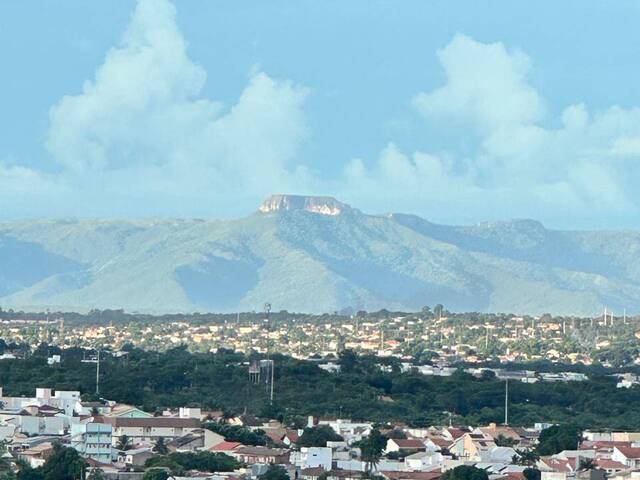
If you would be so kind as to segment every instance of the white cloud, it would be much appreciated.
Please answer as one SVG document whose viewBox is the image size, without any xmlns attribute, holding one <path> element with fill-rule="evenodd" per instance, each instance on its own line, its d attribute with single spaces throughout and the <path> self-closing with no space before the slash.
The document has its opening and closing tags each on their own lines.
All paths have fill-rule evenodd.
<svg viewBox="0 0 640 480">
<path fill-rule="evenodd" d="M 527 82 L 526 76 L 531 68 L 531 63 L 528 57 L 520 51 L 508 51 L 501 43 L 483 44 L 458 33 L 446 47 L 438 52 L 438 57 L 445 71 L 448 80 L 445 86 L 428 93 L 419 93 L 413 100 L 415 106 L 426 117 L 441 117 L 468 120 L 480 127 L 493 130 L 504 126 L 508 127 L 519 124 L 529 124 L 541 118 L 544 112 L 544 106 L 541 97 Z"/>
<path fill-rule="evenodd" d="M 524 52 L 496 43 L 483 43 L 459 34 L 437 54 L 447 79 L 441 87 L 414 95 L 412 104 L 426 125 L 444 125 L 464 139 L 464 154 L 458 145 L 416 152 L 390 142 L 372 162 L 357 158 L 345 164 L 343 174 L 332 181 L 306 167 L 298 158 L 300 147 L 309 135 L 304 109 L 309 90 L 290 81 L 273 79 L 254 65 L 242 93 L 231 106 L 203 95 L 208 73 L 190 58 L 185 40 L 176 23 L 176 11 L 170 0 L 139 0 L 119 45 L 109 50 L 92 79 L 85 82 L 79 94 L 64 96 L 51 110 L 46 145 L 60 173 L 52 174 L 0 164 L 0 190 L 5 196 L 25 194 L 52 198 L 45 205 L 74 205 L 76 215 L 238 215 L 255 207 L 260 199 L 275 191 L 331 193 L 367 211 L 412 211 L 442 222 L 472 221 L 486 218 L 531 217 L 558 223 L 571 217 L 575 224 L 590 224 L 592 215 L 609 215 L 630 218 L 637 214 L 639 199 L 635 186 L 640 180 L 640 109 L 615 107 L 596 112 L 577 102 L 555 116 L 529 78 L 534 64 Z"/>
<path fill-rule="evenodd" d="M 589 112 L 584 104 L 569 105 L 557 119 L 549 118 L 542 95 L 529 83 L 528 76 L 532 68 L 531 60 L 519 50 L 510 50 L 500 43 L 484 44 L 462 35 L 456 35 L 438 55 L 446 76 L 446 84 L 432 91 L 419 93 L 413 98 L 413 105 L 429 124 L 445 122 L 462 137 L 469 138 L 472 130 L 476 141 L 474 151 L 462 156 L 454 144 L 435 155 L 422 152 L 406 155 L 396 146 L 388 146 L 369 168 L 362 160 L 352 161 L 345 169 L 345 193 L 353 202 L 382 204 L 415 211 L 440 221 L 447 221 L 453 216 L 459 219 L 499 218 L 528 216 L 553 221 L 570 218 L 577 224 L 589 224 L 594 215 L 634 216 L 639 208 L 635 184 L 640 178 L 640 110 L 612 107 L 602 112 Z M 379 192 L 384 192 L 384 202 L 379 202 Z"/>
<path fill-rule="evenodd" d="M 139 0 L 120 45 L 110 50 L 92 80 L 85 83 L 80 94 L 63 97 L 51 110 L 47 146 L 53 157 L 78 184 L 90 185 L 116 195 L 135 188 L 152 196 L 166 194 L 184 198 L 221 199 L 226 192 L 251 196 L 253 203 L 273 189 L 283 189 L 305 181 L 304 168 L 292 164 L 301 143 L 308 136 L 303 107 L 309 91 L 288 81 L 278 81 L 259 71 L 253 71 L 248 84 L 235 104 L 228 109 L 219 103 L 202 95 L 207 76 L 205 71 L 187 55 L 187 44 L 177 26 L 175 7 L 167 0 Z"/>
</svg>

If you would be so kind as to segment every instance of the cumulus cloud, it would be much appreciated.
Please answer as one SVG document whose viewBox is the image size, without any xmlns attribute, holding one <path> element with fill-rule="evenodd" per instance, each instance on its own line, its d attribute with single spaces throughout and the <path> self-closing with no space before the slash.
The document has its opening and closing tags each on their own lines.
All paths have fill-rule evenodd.
<svg viewBox="0 0 640 480">
<path fill-rule="evenodd" d="M 640 172 L 636 162 L 640 160 L 640 110 L 614 107 L 598 112 L 590 112 L 584 104 L 569 105 L 556 119 L 549 114 L 541 94 L 531 85 L 528 76 L 533 67 L 532 61 L 521 50 L 511 50 L 500 43 L 481 43 L 463 35 L 456 35 L 448 45 L 437 53 L 446 75 L 446 84 L 432 91 L 418 93 L 413 100 L 414 106 L 428 124 L 446 124 L 462 138 L 469 138 L 472 131 L 475 142 L 472 153 L 461 154 L 454 145 L 444 151 L 404 153 L 395 145 L 387 146 L 369 167 L 361 160 L 355 160 L 346 166 L 344 173 L 345 187 L 341 193 L 355 202 L 385 204 L 422 213 L 441 222 L 453 217 L 464 220 L 528 216 L 557 222 L 570 216 L 575 224 L 592 224 L 594 214 L 627 217 L 637 214 L 639 199 L 635 188 Z"/>
<path fill-rule="evenodd" d="M 640 180 L 640 109 L 614 106 L 596 111 L 579 102 L 555 113 L 529 79 L 535 63 L 521 50 L 498 43 L 482 43 L 460 33 L 436 53 L 446 78 L 441 87 L 415 94 L 411 103 L 425 127 L 443 126 L 464 140 L 464 150 L 455 144 L 417 151 L 398 143 L 387 143 L 376 158 L 347 160 L 339 177 L 330 179 L 300 162 L 299 151 L 309 134 L 304 108 L 310 90 L 287 80 L 274 79 L 257 67 L 252 68 L 245 87 L 230 106 L 203 94 L 208 73 L 188 55 L 188 46 L 176 22 L 176 7 L 168 0 L 139 0 L 119 44 L 107 52 L 102 63 L 77 94 L 65 96 L 51 108 L 46 146 L 57 169 L 52 174 L 0 163 L 0 200 L 26 194 L 34 198 L 49 198 L 39 214 L 69 215 L 68 205 L 74 205 L 73 214 L 102 216 L 161 215 L 238 215 L 254 209 L 260 199 L 275 191 L 331 193 L 367 211 L 410 211 L 443 222 L 475 221 L 488 218 L 531 217 L 561 225 L 569 217 L 574 225 L 594 225 L 593 216 L 627 219 L 637 216 L 639 199 L 635 186 Z"/>
<path fill-rule="evenodd" d="M 509 51 L 501 43 L 483 44 L 458 33 L 446 47 L 437 53 L 438 57 L 447 77 L 447 82 L 444 86 L 429 93 L 419 93 L 413 100 L 415 106 L 426 117 L 440 116 L 468 120 L 480 127 L 492 130 L 519 124 L 529 124 L 541 118 L 544 112 L 544 105 L 540 96 L 527 82 L 527 76 L 531 68 L 531 60 L 519 50 Z"/>
<path fill-rule="evenodd" d="M 134 186 L 142 192 L 209 199 L 222 198 L 225 194 L 243 192 L 257 198 L 272 189 L 282 189 L 305 181 L 305 168 L 292 164 L 299 146 L 308 135 L 303 108 L 309 90 L 288 81 L 275 80 L 263 72 L 254 71 L 236 103 L 228 108 L 202 94 L 208 74 L 188 57 L 186 42 L 176 24 L 176 10 L 168 0 L 139 0 L 120 45 L 110 50 L 92 80 L 85 82 L 81 94 L 65 96 L 50 110 L 50 125 L 46 145 L 54 160 L 79 184 L 92 185 L 113 194 L 120 194 Z"/>
</svg>

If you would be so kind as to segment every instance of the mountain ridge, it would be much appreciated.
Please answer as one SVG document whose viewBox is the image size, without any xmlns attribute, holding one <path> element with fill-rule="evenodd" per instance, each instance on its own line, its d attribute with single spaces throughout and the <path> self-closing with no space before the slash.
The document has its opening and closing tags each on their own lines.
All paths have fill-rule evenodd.
<svg viewBox="0 0 640 480">
<path fill-rule="evenodd" d="M 232 220 L 172 219 L 111 220 L 94 219 L 0 222 L 0 306 L 15 308 L 31 307 L 63 309 L 118 308 L 152 312 L 257 310 L 267 301 L 279 309 L 313 312 L 384 308 L 409 310 L 440 303 L 453 310 L 593 315 L 607 308 L 640 312 L 640 233 L 632 231 L 567 231 L 548 229 L 535 220 L 522 219 L 463 226 L 440 225 L 410 214 L 369 215 L 327 196 L 272 196 L 262 204 L 270 207 Z"/>
</svg>

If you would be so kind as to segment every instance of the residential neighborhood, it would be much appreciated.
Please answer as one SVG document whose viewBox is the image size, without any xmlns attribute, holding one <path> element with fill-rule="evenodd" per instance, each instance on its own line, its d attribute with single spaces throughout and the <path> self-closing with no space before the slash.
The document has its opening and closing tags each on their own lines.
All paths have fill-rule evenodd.
<svg viewBox="0 0 640 480">
<path fill-rule="evenodd" d="M 386 480 L 437 480 L 456 467 L 471 466 L 485 472 L 490 480 L 529 480 L 533 471 L 543 480 L 590 479 L 640 479 L 640 432 L 581 431 L 571 447 L 545 453 L 545 433 L 561 427 L 552 425 L 537 425 L 531 428 L 515 427 L 503 424 L 412 427 L 400 423 L 378 424 L 375 419 L 356 422 L 341 418 L 308 418 L 306 425 L 290 426 L 277 420 L 243 415 L 228 417 L 221 411 L 208 411 L 193 407 L 150 413 L 133 406 L 106 400 L 85 402 L 78 391 L 64 391 L 43 387 L 36 390 L 32 396 L 5 396 L 0 389 L 0 440 L 3 461 L 14 470 L 25 464 L 32 468 L 42 467 L 58 448 L 72 448 L 86 461 L 89 472 L 99 470 L 105 479 L 142 479 L 152 465 L 160 465 L 171 479 L 259 479 L 273 466 L 280 466 L 290 479 L 314 480 L 379 478 Z M 234 463 L 231 471 L 197 471 L 181 469 L 176 475 L 173 466 L 157 459 L 170 458 L 193 454 L 229 457 Z M 370 442 L 377 438 L 378 450 L 371 453 Z M 239 441 L 243 432 L 247 442 Z"/>
</svg>

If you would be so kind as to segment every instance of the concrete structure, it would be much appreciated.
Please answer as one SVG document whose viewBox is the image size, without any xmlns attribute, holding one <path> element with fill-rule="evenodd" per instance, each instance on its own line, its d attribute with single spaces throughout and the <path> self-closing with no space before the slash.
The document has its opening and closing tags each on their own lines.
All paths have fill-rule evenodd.
<svg viewBox="0 0 640 480">
<path fill-rule="evenodd" d="M 112 445 L 112 426 L 108 424 L 90 422 L 72 425 L 71 430 L 71 446 L 79 452 L 83 457 L 92 459 L 102 463 L 110 463 L 114 457 Z"/>
<path fill-rule="evenodd" d="M 292 452 L 291 457 L 291 463 L 302 469 L 315 468 L 321 468 L 326 471 L 332 470 L 332 449 L 327 447 L 302 447 L 299 452 Z"/>
<path fill-rule="evenodd" d="M 163 437 L 167 441 L 180 437 L 195 430 L 200 428 L 200 420 L 192 418 L 164 417 L 145 417 L 141 418 L 123 417 L 95 417 L 95 422 L 111 425 L 113 429 L 113 435 L 112 444 L 115 445 L 120 437 L 124 435 L 130 438 L 133 443 L 143 442 L 141 441 L 155 442 L 159 437 Z"/>
</svg>

